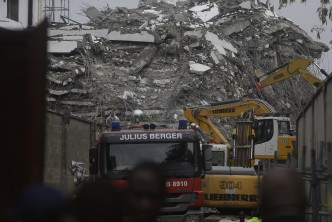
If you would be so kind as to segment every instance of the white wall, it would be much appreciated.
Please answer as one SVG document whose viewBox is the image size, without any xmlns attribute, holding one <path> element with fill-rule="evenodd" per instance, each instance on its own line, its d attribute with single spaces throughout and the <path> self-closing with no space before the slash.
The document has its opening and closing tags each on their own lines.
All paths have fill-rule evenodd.
<svg viewBox="0 0 332 222">
<path fill-rule="evenodd" d="M 0 0 L 0 17 L 7 17 L 7 0 L 6 1 L 5 3 L 3 0 Z"/>
<path fill-rule="evenodd" d="M 43 19 L 43 15 L 44 16 L 42 11 L 43 9 L 43 0 L 33 0 L 33 26 L 35 26 L 39 24 Z"/>
<path fill-rule="evenodd" d="M 19 0 L 19 13 L 18 11 L 19 17 L 19 22 L 21 22 L 25 28 L 26 26 L 27 28 L 28 22 L 28 0 Z"/>
</svg>

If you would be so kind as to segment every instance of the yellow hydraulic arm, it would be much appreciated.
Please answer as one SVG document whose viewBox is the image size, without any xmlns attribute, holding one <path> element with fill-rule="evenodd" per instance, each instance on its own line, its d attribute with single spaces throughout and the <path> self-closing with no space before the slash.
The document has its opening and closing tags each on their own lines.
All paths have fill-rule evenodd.
<svg viewBox="0 0 332 222">
<path fill-rule="evenodd" d="M 328 75 L 325 70 L 320 68 L 312 59 L 295 59 L 286 64 L 271 71 L 267 74 L 267 78 L 260 82 L 259 81 L 256 83 L 259 90 L 267 86 L 299 74 L 308 82 L 312 85 L 317 88 L 321 85 L 322 81 L 322 80 L 313 75 L 313 74 L 306 69 L 310 64 L 314 63 L 320 69 L 321 73 L 325 75 L 326 76 Z"/>
<path fill-rule="evenodd" d="M 231 147 L 231 146 L 225 137 L 221 133 L 208 117 L 237 117 L 252 107 L 254 113 L 270 113 L 275 111 L 269 104 L 262 100 L 254 99 L 242 98 L 244 99 L 226 101 L 219 103 L 212 104 L 207 106 L 197 107 L 184 108 L 184 116 L 188 121 L 197 125 L 206 133 L 217 143 L 223 143 Z"/>
</svg>

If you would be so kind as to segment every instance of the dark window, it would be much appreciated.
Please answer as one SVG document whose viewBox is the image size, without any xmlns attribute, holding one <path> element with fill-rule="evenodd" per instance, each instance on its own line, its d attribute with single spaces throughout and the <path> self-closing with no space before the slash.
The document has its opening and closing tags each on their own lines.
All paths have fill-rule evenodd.
<svg viewBox="0 0 332 222">
<path fill-rule="evenodd" d="M 212 151 L 212 162 L 213 166 L 224 166 L 225 164 L 225 152 L 223 151 Z"/>
<path fill-rule="evenodd" d="M 278 127 L 279 135 L 287 134 L 288 136 L 290 129 L 290 122 L 288 121 L 278 121 Z"/>
<path fill-rule="evenodd" d="M 19 21 L 19 15 L 18 17 L 19 13 L 18 14 L 19 10 L 19 0 L 8 0 L 7 3 L 7 17 L 10 19 L 17 21 Z"/>
<path fill-rule="evenodd" d="M 256 132 L 255 143 L 258 144 L 266 142 L 272 139 L 273 135 L 273 121 L 272 119 L 268 119 L 266 120 L 258 120 L 258 123 Z"/>
</svg>

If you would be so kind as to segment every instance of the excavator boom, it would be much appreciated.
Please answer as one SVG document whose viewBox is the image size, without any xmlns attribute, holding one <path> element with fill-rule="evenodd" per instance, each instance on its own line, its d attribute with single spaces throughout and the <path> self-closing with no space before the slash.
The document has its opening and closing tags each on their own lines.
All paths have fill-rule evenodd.
<svg viewBox="0 0 332 222">
<path fill-rule="evenodd" d="M 259 90 L 267 86 L 286 79 L 299 74 L 308 82 L 312 85 L 317 88 L 321 85 L 322 81 L 322 80 L 318 78 L 306 69 L 307 67 L 313 63 L 313 59 L 295 59 L 286 64 L 271 71 L 267 74 L 267 78 L 257 83 Z M 324 72 L 326 73 L 325 71 L 320 69 L 325 76 Z"/>
<path fill-rule="evenodd" d="M 215 143 L 222 143 L 227 144 L 230 148 L 230 145 L 226 138 L 222 135 L 218 129 L 208 117 L 237 117 L 249 109 L 253 109 L 255 113 L 269 113 L 274 112 L 274 108 L 266 102 L 258 99 L 252 99 L 244 98 L 240 100 L 234 100 L 226 101 L 219 103 L 212 104 L 208 106 L 198 107 L 184 108 L 184 115 L 188 121 L 196 124 L 212 138 L 214 138 Z"/>
</svg>

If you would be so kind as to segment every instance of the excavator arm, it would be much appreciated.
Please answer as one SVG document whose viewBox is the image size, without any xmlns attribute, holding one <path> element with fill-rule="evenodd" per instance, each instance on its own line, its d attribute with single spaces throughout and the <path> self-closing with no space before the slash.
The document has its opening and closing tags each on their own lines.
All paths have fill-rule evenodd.
<svg viewBox="0 0 332 222">
<path fill-rule="evenodd" d="M 244 98 L 240 100 L 234 100 L 226 101 L 209 105 L 210 106 L 198 107 L 184 108 L 184 116 L 188 121 L 197 125 L 206 133 L 217 143 L 223 143 L 231 147 L 231 146 L 225 137 L 221 133 L 219 130 L 208 117 L 237 117 L 249 109 L 253 109 L 254 113 L 269 113 L 274 112 L 274 108 L 264 101 L 256 99 Z"/>
<path fill-rule="evenodd" d="M 266 75 L 269 76 L 265 79 L 256 83 L 257 86 L 259 91 L 263 88 L 267 86 L 286 79 L 299 74 L 308 82 L 312 85 L 317 88 L 321 85 L 322 81 L 322 80 L 318 78 L 306 69 L 309 65 L 313 63 L 313 59 L 295 59 L 286 64 L 271 71 Z M 327 76 L 327 74 L 325 70 L 321 69 L 320 68 L 321 73 Z M 313 64 L 317 65 L 316 63 Z"/>
</svg>

